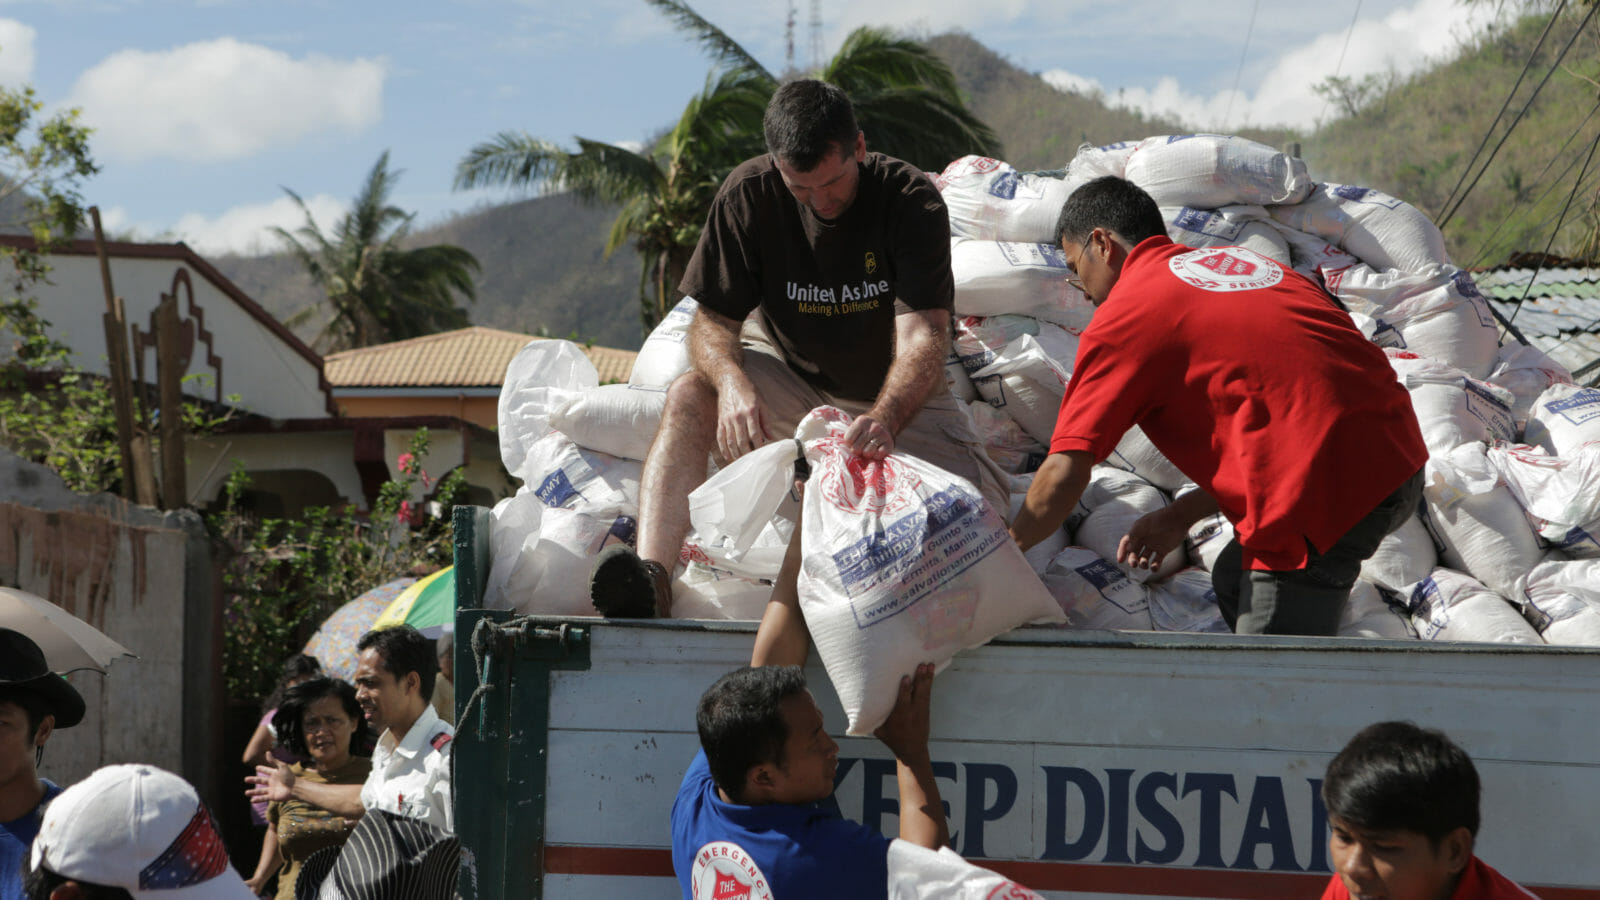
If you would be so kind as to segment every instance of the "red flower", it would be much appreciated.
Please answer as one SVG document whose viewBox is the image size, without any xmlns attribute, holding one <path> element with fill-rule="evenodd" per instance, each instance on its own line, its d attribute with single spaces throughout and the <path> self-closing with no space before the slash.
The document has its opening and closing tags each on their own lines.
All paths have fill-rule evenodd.
<svg viewBox="0 0 1600 900">
<path fill-rule="evenodd" d="M 400 455 L 397 460 L 397 465 L 401 473 L 410 474 L 415 470 L 417 463 L 414 455 L 408 451 Z"/>
<path fill-rule="evenodd" d="M 397 520 L 402 523 L 409 523 L 412 513 L 411 505 L 408 500 L 402 500 L 397 514 Z"/>
</svg>

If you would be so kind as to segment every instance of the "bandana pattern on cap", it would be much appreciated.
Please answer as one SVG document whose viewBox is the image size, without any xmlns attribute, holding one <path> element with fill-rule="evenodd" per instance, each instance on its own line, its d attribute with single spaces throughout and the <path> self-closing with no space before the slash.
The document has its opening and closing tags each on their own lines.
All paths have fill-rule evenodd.
<svg viewBox="0 0 1600 900">
<path fill-rule="evenodd" d="M 208 811 L 202 802 L 189 823 L 168 848 L 155 860 L 140 872 L 139 885 L 140 890 L 172 889 L 191 886 L 205 882 L 220 875 L 228 865 L 226 850 Z"/>
</svg>

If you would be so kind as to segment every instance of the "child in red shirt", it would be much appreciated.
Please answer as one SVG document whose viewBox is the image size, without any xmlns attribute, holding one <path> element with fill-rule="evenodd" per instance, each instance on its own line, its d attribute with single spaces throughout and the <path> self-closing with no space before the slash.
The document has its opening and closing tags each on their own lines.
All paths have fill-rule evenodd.
<svg viewBox="0 0 1600 900">
<path fill-rule="evenodd" d="M 1443 733 L 1404 722 L 1383 722 L 1366 727 L 1351 740 L 1329 765 L 1321 790 L 1330 826 L 1329 851 L 1335 873 L 1322 896 L 1323 900 L 1374 898 L 1385 900 L 1537 900 L 1536 896 L 1506 878 L 1473 855 L 1479 820 L 1480 781 L 1469 756 Z"/>
</svg>

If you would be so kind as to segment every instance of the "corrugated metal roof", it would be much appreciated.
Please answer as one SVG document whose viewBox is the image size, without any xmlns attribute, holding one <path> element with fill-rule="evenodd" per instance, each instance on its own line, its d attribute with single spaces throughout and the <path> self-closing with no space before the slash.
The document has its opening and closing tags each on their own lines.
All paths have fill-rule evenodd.
<svg viewBox="0 0 1600 900">
<path fill-rule="evenodd" d="M 507 365 L 527 343 L 542 337 L 476 326 L 463 329 L 331 354 L 324 359 L 325 377 L 333 388 L 416 387 L 500 387 Z M 637 352 L 592 346 L 583 349 L 598 371 L 601 384 L 626 381 Z"/>
<path fill-rule="evenodd" d="M 1600 267 L 1553 266 L 1541 268 L 1509 266 L 1473 273 L 1474 280 L 1502 317 L 1513 325 L 1528 341 L 1571 371 L 1579 384 L 1600 385 Z"/>
</svg>

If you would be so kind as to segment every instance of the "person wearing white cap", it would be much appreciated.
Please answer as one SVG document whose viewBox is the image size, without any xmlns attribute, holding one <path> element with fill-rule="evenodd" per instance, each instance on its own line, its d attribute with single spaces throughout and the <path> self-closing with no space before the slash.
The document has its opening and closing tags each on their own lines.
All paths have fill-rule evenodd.
<svg viewBox="0 0 1600 900">
<path fill-rule="evenodd" d="M 24 884 L 26 900 L 253 900 L 253 895 L 229 863 L 228 854 L 211 815 L 191 785 L 177 775 L 143 763 L 105 766 L 61 793 L 48 807 L 32 848 L 31 869 Z"/>
</svg>

